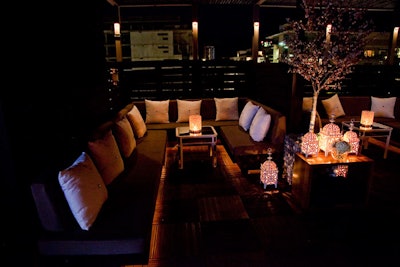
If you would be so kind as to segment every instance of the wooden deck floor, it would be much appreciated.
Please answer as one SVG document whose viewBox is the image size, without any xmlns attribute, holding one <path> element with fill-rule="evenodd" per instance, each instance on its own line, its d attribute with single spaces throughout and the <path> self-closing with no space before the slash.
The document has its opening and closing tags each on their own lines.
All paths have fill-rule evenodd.
<svg viewBox="0 0 400 267">
<path fill-rule="evenodd" d="M 397 241 L 400 236 L 397 216 L 400 211 L 400 179 L 395 179 L 393 168 L 399 169 L 397 161 L 400 157 L 398 150 L 391 148 L 387 160 L 382 159 L 380 144 L 372 142 L 366 153 L 376 157 L 371 204 L 366 210 L 332 210 L 313 213 L 298 213 L 290 204 L 290 191 L 273 189 L 265 191 L 254 176 L 244 177 L 236 164 L 232 162 L 222 145 L 218 145 L 218 166 L 214 169 L 200 151 L 191 151 L 186 159 L 184 170 L 178 170 L 175 156 L 176 146 L 168 147 L 167 165 L 164 170 L 160 185 L 156 211 L 154 215 L 150 254 L 148 265 L 123 266 L 125 267 L 204 266 L 265 266 L 269 267 L 296 266 L 395 266 L 394 262 L 400 248 Z"/>
</svg>

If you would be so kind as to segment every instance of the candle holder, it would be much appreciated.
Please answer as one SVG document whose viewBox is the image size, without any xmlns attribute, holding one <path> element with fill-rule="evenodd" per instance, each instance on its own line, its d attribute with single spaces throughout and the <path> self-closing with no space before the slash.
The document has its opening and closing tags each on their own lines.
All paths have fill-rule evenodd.
<svg viewBox="0 0 400 267">
<path fill-rule="evenodd" d="M 371 129 L 372 129 L 372 126 L 374 118 L 374 111 L 364 110 L 363 109 L 361 116 L 360 125 L 360 129 L 366 130 Z"/>
<path fill-rule="evenodd" d="M 202 129 L 202 119 L 201 115 L 190 115 L 189 118 L 189 130 L 190 134 L 200 134 Z"/>
</svg>

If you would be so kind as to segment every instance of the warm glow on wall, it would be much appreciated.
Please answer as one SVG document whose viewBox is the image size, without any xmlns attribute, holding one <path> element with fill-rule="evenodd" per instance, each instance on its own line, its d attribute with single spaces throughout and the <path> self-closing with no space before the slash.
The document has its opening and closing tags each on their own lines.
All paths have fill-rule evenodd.
<svg viewBox="0 0 400 267">
<path fill-rule="evenodd" d="M 192 28 L 193 46 L 193 59 L 196 60 L 198 59 L 198 22 L 196 21 L 192 21 Z"/>
<path fill-rule="evenodd" d="M 198 32 L 198 22 L 197 21 L 193 21 L 192 24 L 192 28 L 193 34 L 196 34 L 197 36 Z"/>
</svg>

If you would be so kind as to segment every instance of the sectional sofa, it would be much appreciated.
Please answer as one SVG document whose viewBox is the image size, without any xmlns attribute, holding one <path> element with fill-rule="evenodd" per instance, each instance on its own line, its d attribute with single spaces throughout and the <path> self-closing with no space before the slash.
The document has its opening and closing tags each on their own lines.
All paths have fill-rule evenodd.
<svg viewBox="0 0 400 267">
<path fill-rule="evenodd" d="M 229 116 L 224 113 L 219 119 L 217 110 L 217 106 L 214 98 L 205 98 L 201 99 L 200 113 L 202 117 L 202 121 L 203 125 L 211 125 L 215 127 L 218 133 L 218 137 L 227 150 L 232 160 L 238 164 L 244 174 L 247 174 L 249 170 L 260 168 L 260 163 L 266 160 L 268 147 L 272 149 L 274 158 L 281 159 L 283 148 L 283 142 L 286 132 L 286 116 L 274 109 L 255 100 L 244 97 L 237 97 L 237 110 L 232 111 L 233 116 Z M 271 117 L 271 122 L 266 137 L 261 141 L 255 141 L 249 134 L 250 126 L 246 126 L 246 131 L 239 123 L 239 118 L 245 106 L 249 101 L 258 107 L 260 107 L 268 113 Z M 187 120 L 181 121 L 179 118 L 178 106 L 182 100 L 169 100 L 169 123 L 153 123 L 147 124 L 148 129 L 166 129 L 170 140 L 175 140 L 175 128 L 181 126 L 188 126 Z M 144 118 L 146 118 L 146 103 L 143 101 L 137 101 L 132 103 L 137 107 Z M 198 101 L 198 99 L 190 99 L 187 101 Z"/>
<path fill-rule="evenodd" d="M 233 159 L 239 163 L 246 170 L 250 168 L 260 168 L 260 162 L 256 160 L 266 156 L 268 148 L 272 148 L 275 155 L 281 155 L 283 148 L 283 140 L 286 133 L 286 117 L 279 112 L 251 99 L 243 98 L 221 99 L 221 105 L 216 104 L 217 99 L 202 99 L 198 107 L 199 100 L 135 101 L 126 105 L 111 119 L 96 127 L 88 138 L 86 150 L 77 152 L 77 159 L 61 169 L 53 169 L 36 178 L 32 184 L 31 189 L 40 223 L 40 231 L 38 235 L 37 246 L 42 265 L 54 266 L 54 260 L 80 261 L 84 258 L 95 259 L 100 258 L 105 264 L 105 259 L 112 259 L 113 264 L 144 264 L 148 262 L 153 218 L 160 179 L 165 161 L 166 146 L 175 140 L 175 127 L 188 125 L 188 115 L 196 108 L 200 108 L 200 113 L 203 119 L 203 125 L 214 125 L 218 133 L 218 138 L 227 148 Z M 259 120 L 261 130 L 267 130 L 266 137 L 258 136 L 258 132 L 251 134 L 256 138 L 263 139 L 255 141 L 250 135 L 250 129 L 244 130 L 242 110 L 251 104 L 252 112 L 247 113 L 247 128 L 256 118 L 256 111 L 263 108 L 263 114 L 269 114 L 267 121 Z M 228 103 L 237 102 L 236 110 Z M 250 160 L 246 161 L 246 155 Z"/>
</svg>

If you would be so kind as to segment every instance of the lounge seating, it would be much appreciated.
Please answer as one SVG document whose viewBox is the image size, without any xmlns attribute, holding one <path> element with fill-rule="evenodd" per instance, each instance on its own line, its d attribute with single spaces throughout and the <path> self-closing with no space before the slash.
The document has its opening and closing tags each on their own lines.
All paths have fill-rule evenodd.
<svg viewBox="0 0 400 267">
<path fill-rule="evenodd" d="M 175 138 L 175 126 L 188 126 L 187 117 L 190 112 L 178 111 L 178 102 L 186 107 L 193 108 L 195 103 L 175 100 L 170 100 L 166 112 L 161 106 L 165 106 L 166 102 L 153 102 L 148 104 L 160 106 L 149 106 L 146 111 L 146 101 L 136 101 L 127 105 L 111 120 L 105 122 L 94 130 L 88 141 L 86 150 L 77 155 L 77 159 L 69 165 L 61 169 L 50 170 L 32 183 L 31 188 L 41 226 L 41 231 L 38 237 L 38 250 L 41 255 L 65 258 L 78 256 L 103 257 L 115 257 L 123 264 L 146 264 L 148 260 L 153 216 L 160 179 L 165 161 L 166 145 Z M 268 147 L 274 148 L 274 152 L 280 153 L 283 148 L 283 141 L 286 131 L 286 119 L 282 114 L 258 102 L 245 98 L 222 99 L 221 106 L 216 105 L 215 99 L 201 99 L 200 113 L 203 119 L 203 125 L 214 125 L 219 134 L 218 139 L 225 144 L 232 157 L 245 170 L 252 166 L 259 169 L 262 157 L 266 156 Z M 253 127 L 268 132 L 265 138 L 258 132 L 245 131 L 240 124 L 239 116 L 249 100 L 257 109 L 262 108 L 269 116 L 260 117 L 259 127 Z M 247 121 L 248 125 L 257 118 L 257 114 L 251 114 Z M 237 105 L 231 113 L 231 105 L 226 106 L 225 99 L 228 103 L 236 101 Z M 121 135 L 121 128 L 123 133 L 130 133 L 132 137 Z M 261 140 L 254 141 L 250 134 Z M 45 262 L 50 257 L 42 257 Z M 269 118 L 266 122 L 260 118 Z"/>
<path fill-rule="evenodd" d="M 115 257 L 114 262 L 121 259 L 121 264 L 147 263 L 148 259 L 150 243 L 152 222 L 160 178 L 165 160 L 165 153 L 167 142 L 167 132 L 163 130 L 147 130 L 145 136 L 136 139 L 136 146 L 131 155 L 123 159 L 124 170 L 107 185 L 108 196 L 90 229 L 86 230 L 81 229 L 74 217 L 64 195 L 57 178 L 59 170 L 52 170 L 35 180 L 31 187 L 42 229 L 38 237 L 38 250 L 40 255 L 48 257 L 41 257 L 43 264 L 58 257 L 62 260 L 72 256 Z M 112 128 L 134 106 L 130 104 L 118 114 L 115 120 L 106 122 L 97 129 L 92 136 L 93 141 L 102 136 Z M 114 166 L 109 166 L 112 170 L 118 168 Z"/>
<path fill-rule="evenodd" d="M 233 161 L 237 163 L 245 175 L 250 170 L 260 168 L 260 164 L 267 159 L 267 149 L 271 147 L 275 160 L 281 160 L 283 153 L 283 142 L 286 131 L 286 117 L 281 113 L 257 101 L 244 97 L 238 97 L 238 116 L 233 119 L 226 119 L 216 120 L 217 116 L 216 104 L 214 98 L 208 98 L 202 99 L 200 115 L 202 115 L 203 125 L 211 125 L 215 127 L 219 135 L 218 137 L 225 146 Z M 267 113 L 271 115 L 271 122 L 266 137 L 261 141 L 254 141 L 249 134 L 249 128 L 246 132 L 239 124 L 239 118 L 245 106 L 250 101 L 255 105 L 263 108 Z M 179 126 L 187 126 L 188 122 L 176 122 L 179 116 L 177 100 L 169 100 L 169 123 L 155 123 L 147 124 L 147 129 L 164 129 L 168 130 L 169 141 L 175 139 L 175 128 Z M 134 103 L 138 108 L 143 117 L 146 118 L 146 106 L 144 101 L 135 101 Z M 199 99 L 192 99 L 188 101 L 194 101 Z"/>
</svg>

